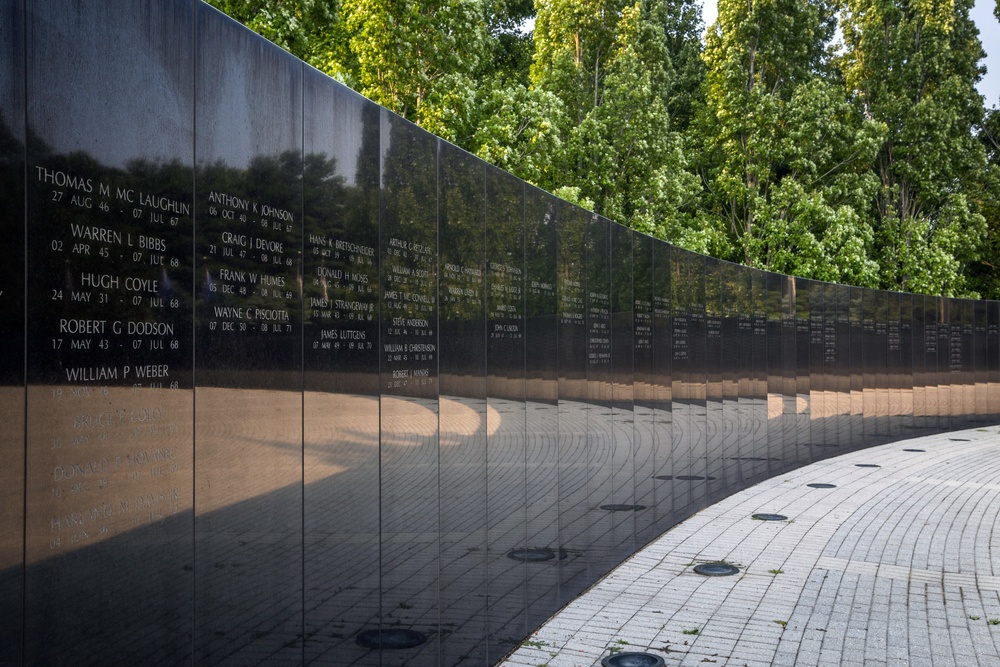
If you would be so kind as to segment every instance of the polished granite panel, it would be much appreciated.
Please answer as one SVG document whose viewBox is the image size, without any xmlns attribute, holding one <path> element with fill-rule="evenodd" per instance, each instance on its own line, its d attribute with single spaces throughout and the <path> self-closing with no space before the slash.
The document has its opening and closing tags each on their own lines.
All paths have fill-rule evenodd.
<svg viewBox="0 0 1000 667">
<path fill-rule="evenodd" d="M 190 661 L 192 622 L 192 367 L 191 298 L 193 86 L 192 6 L 160 3 L 138 7 L 129 2 L 106 0 L 67 7 L 64 2 L 26 2 L 27 163 L 26 194 L 27 438 L 25 480 L 24 664 Z M 116 640 L 140 635 L 142 642 Z"/>
<path fill-rule="evenodd" d="M 961 379 L 960 404 L 956 408 L 956 412 L 961 416 L 959 420 L 963 427 L 974 424 L 976 411 L 975 400 L 975 375 L 974 371 L 975 357 L 975 337 L 974 302 L 969 299 L 956 299 L 961 313 L 961 370 L 959 374 Z"/>
<path fill-rule="evenodd" d="M 736 428 L 738 446 L 734 458 L 738 463 L 738 484 L 742 484 L 761 475 L 767 468 L 767 457 L 758 455 L 755 449 L 759 407 L 755 397 L 756 386 L 754 356 L 753 282 L 752 270 L 742 266 L 734 265 L 733 270 L 732 291 L 730 297 L 733 308 L 736 312 L 736 339 L 733 345 L 736 355 L 734 368 L 737 394 L 738 412 Z"/>
<path fill-rule="evenodd" d="M 675 505 L 673 496 L 675 488 L 672 478 L 674 469 L 673 422 L 673 326 L 674 308 L 672 283 L 673 277 L 672 246 L 653 241 L 652 249 L 652 355 L 650 387 L 653 422 L 652 426 L 654 482 L 654 525 L 658 534 L 674 523 L 681 512 Z"/>
<path fill-rule="evenodd" d="M 988 324 L 987 313 L 988 303 L 984 301 L 973 301 L 972 305 L 974 310 L 974 331 L 972 369 L 972 376 L 974 384 L 974 395 L 975 421 L 985 423 L 989 421 L 988 390 L 988 343 L 987 330 Z"/>
<path fill-rule="evenodd" d="M 900 329 L 900 351 L 896 382 L 900 395 L 897 418 L 900 425 L 899 437 L 910 437 L 914 430 L 913 409 L 913 383 L 912 379 L 913 371 L 913 324 L 914 294 L 901 293 L 900 298 L 898 325 Z"/>
<path fill-rule="evenodd" d="M 588 419 L 590 407 L 587 401 L 587 375 L 588 335 L 586 313 L 585 243 L 589 213 L 571 204 L 560 202 L 557 215 L 558 367 L 558 424 L 559 452 L 558 471 L 559 543 L 567 557 L 559 558 L 560 580 L 559 602 L 561 606 L 569 602 L 587 587 L 587 563 L 589 516 L 587 465 L 588 461 Z"/>
<path fill-rule="evenodd" d="M 0 148 L 0 201 L 5 203 L 0 209 L 0 233 L 5 240 L 0 259 L 0 335 L 5 342 L 0 357 L 0 409 L 6 427 L 0 437 L 0 467 L 7 471 L 23 471 L 25 450 L 24 395 L 24 346 L 25 336 L 24 303 L 24 237 L 25 233 L 24 198 L 25 160 L 23 6 L 19 3 L 8 3 L 0 8 Z M 24 526 L 24 474 L 8 475 L 0 488 L 0 664 L 14 664 L 20 659 L 22 618 Z"/>
<path fill-rule="evenodd" d="M 746 269 L 750 274 L 751 292 L 749 301 L 751 317 L 751 355 L 752 361 L 750 389 L 751 395 L 752 434 L 751 439 L 752 445 L 748 456 L 761 465 L 754 467 L 754 480 L 764 479 L 771 468 L 781 463 L 780 455 L 775 456 L 770 453 L 768 382 L 768 344 L 767 340 L 768 326 L 766 279 L 767 273 L 757 269 Z"/>
<path fill-rule="evenodd" d="M 0 540 L 0 663 L 483 665 L 497 661 L 550 615 L 640 546 L 715 499 L 804 463 L 892 439 L 990 421 L 1000 415 L 1000 303 L 862 290 L 785 276 L 714 260 L 662 243 L 533 188 L 351 92 L 203 4 L 109 0 L 58 6 L 50 0 L 6 1 L 1 27 L 0 180 L 8 245 L 0 294 L 0 324 L 9 341 L 0 369 L 9 425 L 0 460 L 17 473 L 4 485 Z"/>
<path fill-rule="evenodd" d="M 934 424 L 934 428 L 948 428 L 950 421 L 949 366 L 950 344 L 950 336 L 948 302 L 941 297 L 937 296 L 931 298 L 935 316 L 936 325 L 934 329 L 936 340 L 935 355 L 932 381 L 935 389 L 934 414 L 936 418 Z"/>
<path fill-rule="evenodd" d="M 494 167 L 486 167 L 486 227 L 489 231 L 486 240 L 486 311 L 487 333 L 486 340 L 488 425 L 487 468 L 488 507 L 487 580 L 489 662 L 497 662 L 529 632 L 526 622 L 527 563 L 508 558 L 506 554 L 525 545 L 526 536 L 525 365 L 525 281 L 524 191 L 522 181 Z"/>
<path fill-rule="evenodd" d="M 942 398 L 940 389 L 939 358 L 947 354 L 947 336 L 942 336 L 942 316 L 941 301 L 940 297 L 925 295 L 923 299 L 924 305 L 925 347 L 924 345 L 925 363 L 924 385 L 926 394 L 927 410 L 927 416 L 926 427 L 931 430 L 939 428 L 943 421 L 942 416 Z"/>
<path fill-rule="evenodd" d="M 587 503 L 588 513 L 587 554 L 588 576 L 593 577 L 613 566 L 615 560 L 613 527 L 616 521 L 615 512 L 601 507 L 613 505 L 613 483 L 614 473 L 613 448 L 611 313 L 611 246 L 610 223 L 606 218 L 591 214 L 587 216 L 584 257 L 586 291 L 584 297 L 586 320 L 586 371 L 588 412 L 587 417 Z"/>
<path fill-rule="evenodd" d="M 764 282 L 764 302 L 766 322 L 766 390 L 767 412 L 767 455 L 770 470 L 780 469 L 790 451 L 794 451 L 793 434 L 790 427 L 786 427 L 784 391 L 784 371 L 782 364 L 785 305 L 782 276 L 767 272 Z"/>
<path fill-rule="evenodd" d="M 642 234 L 632 234 L 632 332 L 631 336 L 633 373 L 633 465 L 634 503 L 643 506 L 644 510 L 635 515 L 635 538 L 637 545 L 646 544 L 655 534 L 657 513 L 656 509 L 659 481 L 655 479 L 657 472 L 655 426 L 657 417 L 654 336 L 655 313 L 653 276 L 654 270 L 653 253 L 654 239 Z"/>
<path fill-rule="evenodd" d="M 987 346 L 986 365 L 988 396 L 988 413 L 992 421 L 1000 418 L 1000 302 L 991 301 L 987 303 Z"/>
<path fill-rule="evenodd" d="M 912 374 L 910 379 L 912 387 L 913 406 L 912 415 L 915 434 L 924 433 L 927 427 L 926 355 L 927 339 L 927 332 L 925 324 L 924 295 L 912 295 L 911 329 L 912 333 Z"/>
<path fill-rule="evenodd" d="M 838 445 L 844 451 L 851 446 L 851 337 L 850 304 L 851 287 L 838 285 L 833 287 L 836 323 L 837 340 L 831 362 L 836 380 L 837 406 L 837 423 Z"/>
<path fill-rule="evenodd" d="M 554 558 L 528 563 L 526 598 L 527 610 L 526 622 L 529 628 L 538 627 L 559 604 L 559 449 L 558 362 L 557 351 L 559 306 L 557 290 L 557 228 L 558 198 L 526 184 L 524 209 L 525 235 L 524 269 L 525 273 L 525 381 L 526 403 L 525 428 L 526 548 L 543 550 L 544 555 L 552 554 Z"/>
<path fill-rule="evenodd" d="M 448 641 L 441 644 L 442 663 L 457 663 L 460 655 L 479 662 L 487 661 L 487 598 L 474 594 L 487 586 L 487 538 L 488 520 L 487 435 L 492 423 L 487 413 L 487 386 L 486 309 L 488 286 L 485 259 L 485 171 L 482 163 L 458 148 L 441 143 L 438 167 L 438 267 L 439 319 L 438 366 L 441 388 L 438 402 L 440 435 L 439 463 L 441 624 L 449 632 Z"/>
<path fill-rule="evenodd" d="M 877 442 L 877 428 L 879 381 L 879 368 L 886 356 L 885 348 L 880 349 L 877 343 L 877 325 L 878 311 L 882 295 L 875 292 L 865 291 L 861 299 L 863 328 L 862 357 L 863 406 L 862 411 L 864 424 L 863 435 L 866 442 Z"/>
<path fill-rule="evenodd" d="M 817 453 L 816 444 L 824 442 L 820 424 L 814 424 L 811 417 L 822 401 L 819 395 L 822 383 L 821 378 L 817 377 L 817 369 L 814 365 L 813 329 L 816 324 L 815 320 L 821 317 L 820 306 L 822 302 L 819 284 L 811 280 L 795 278 L 793 299 L 794 317 L 794 330 L 786 333 L 789 340 L 787 344 L 794 352 L 794 361 L 789 359 L 795 379 L 795 392 L 792 421 L 793 425 L 793 443 L 805 446 L 808 451 L 807 458 Z"/>
<path fill-rule="evenodd" d="M 330 86 L 327 77 L 307 67 L 303 82 L 303 304 L 304 544 L 305 636 L 304 657 L 311 664 L 378 664 L 378 654 L 357 643 L 357 634 L 379 626 L 379 263 L 378 210 L 379 165 L 379 107 L 343 87 Z"/>
<path fill-rule="evenodd" d="M 704 349 L 702 366 L 704 374 L 705 392 L 705 428 L 706 492 L 710 498 L 719 497 L 724 481 L 722 445 L 724 433 L 722 418 L 722 314 L 721 273 L 720 262 L 712 257 L 704 261 L 704 322 Z"/>
<path fill-rule="evenodd" d="M 796 277 L 792 282 L 794 293 L 785 298 L 790 298 L 793 315 L 791 327 L 786 317 L 782 344 L 786 352 L 783 359 L 783 364 L 793 378 L 793 391 L 789 392 L 792 402 L 789 418 L 793 447 L 787 451 L 784 463 L 793 463 L 798 457 L 799 447 L 803 447 L 803 462 L 808 461 L 817 452 L 815 444 L 821 441 L 820 425 L 811 423 L 813 412 L 821 400 L 818 396 L 821 382 L 817 377 L 813 365 L 812 330 L 814 317 L 818 317 L 820 313 L 812 310 L 811 305 L 817 306 L 822 302 L 817 293 L 814 298 L 813 293 L 818 291 L 817 282 Z"/>
<path fill-rule="evenodd" d="M 696 418 L 693 402 L 696 388 L 691 385 L 692 370 L 692 280 L 690 276 L 692 253 L 675 248 L 671 250 L 671 261 L 669 265 L 672 313 L 671 320 L 671 343 L 672 423 L 671 468 L 662 474 L 672 490 L 672 501 L 674 510 L 687 513 L 696 502 L 695 489 L 703 493 L 704 481 L 695 478 L 704 476 L 703 468 L 704 458 L 699 461 L 694 448 L 694 426 Z M 678 479 L 684 477 L 693 479 Z"/>
<path fill-rule="evenodd" d="M 690 457 L 687 468 L 690 474 L 704 479 L 691 480 L 691 500 L 695 506 L 702 507 L 708 503 L 708 431 L 706 365 L 707 361 L 706 286 L 708 261 L 694 253 L 687 253 L 688 314 L 690 319 L 689 332 L 689 353 L 687 381 L 689 389 L 689 435 Z"/>
<path fill-rule="evenodd" d="M 720 485 L 726 495 L 740 484 L 741 468 L 740 441 L 741 415 L 739 401 L 739 392 L 742 362 L 741 353 L 744 333 L 741 327 L 742 322 L 738 308 L 739 300 L 745 291 L 745 281 L 740 282 L 742 274 L 738 271 L 738 265 L 727 262 L 720 262 L 720 291 L 721 338 L 719 364 L 721 391 L 721 419 L 722 431 L 721 461 L 722 471 Z"/>
<path fill-rule="evenodd" d="M 418 632 L 426 640 L 418 646 L 403 650 L 382 649 L 381 665 L 396 665 L 437 660 L 441 642 L 440 569 L 440 462 L 438 350 L 438 199 L 437 176 L 439 140 L 409 122 L 383 109 L 381 113 L 380 288 L 382 294 L 380 331 L 381 431 L 380 454 L 381 546 L 381 627 Z"/>
<path fill-rule="evenodd" d="M 902 431 L 902 425 L 900 419 L 901 399 L 899 373 L 901 366 L 901 330 L 899 293 L 890 291 L 887 295 L 886 319 L 887 323 L 887 350 L 886 365 L 887 369 L 886 380 L 887 405 L 886 428 L 887 435 L 894 438 L 899 437 Z"/>
<path fill-rule="evenodd" d="M 301 611 L 303 604 L 302 484 L 303 478 L 301 249 L 302 245 L 302 63 L 207 5 L 197 5 L 196 137 L 197 175 L 196 293 L 195 496 L 195 659 L 196 663 L 301 660 L 303 631 Z"/>
<path fill-rule="evenodd" d="M 937 351 L 937 370 L 936 379 L 938 395 L 937 408 L 938 421 L 937 428 L 951 428 L 953 421 L 953 404 L 957 401 L 953 390 L 952 366 L 955 362 L 954 356 L 958 333 L 957 326 L 953 321 L 954 312 L 951 299 L 943 297 L 935 297 L 938 324 L 937 329 L 938 340 Z"/>
<path fill-rule="evenodd" d="M 635 398 L 635 327 L 633 231 L 613 222 L 610 226 L 611 242 L 610 332 L 611 364 L 611 441 L 612 505 L 636 507 Z M 612 556 L 615 561 L 622 561 L 636 550 L 636 516 L 646 514 L 644 508 L 612 512 Z"/>
</svg>

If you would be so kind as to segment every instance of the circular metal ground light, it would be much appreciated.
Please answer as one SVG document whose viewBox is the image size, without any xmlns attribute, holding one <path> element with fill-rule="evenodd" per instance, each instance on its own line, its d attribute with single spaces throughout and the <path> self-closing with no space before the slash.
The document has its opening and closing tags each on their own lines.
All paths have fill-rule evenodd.
<svg viewBox="0 0 1000 667">
<path fill-rule="evenodd" d="M 715 480 L 716 478 L 712 476 L 688 475 L 679 475 L 674 478 L 678 480 L 688 481 Z"/>
<path fill-rule="evenodd" d="M 379 650 L 409 649 L 425 643 L 428 639 L 424 634 L 414 630 L 399 628 L 373 629 L 362 631 L 357 637 L 357 643 L 364 647 Z"/>
<path fill-rule="evenodd" d="M 627 511 L 636 511 L 646 509 L 646 507 L 642 505 L 622 504 L 608 504 L 600 506 L 600 509 L 612 512 Z"/>
<path fill-rule="evenodd" d="M 724 562 L 711 562 L 700 564 L 694 567 L 694 572 L 706 576 L 729 576 L 739 573 L 739 569 L 734 566 Z"/>
<path fill-rule="evenodd" d="M 664 667 L 665 663 L 663 658 L 654 654 L 631 652 L 626 652 L 604 657 L 601 662 L 602 667 Z"/>
<path fill-rule="evenodd" d="M 823 489 L 836 488 L 836 485 L 827 483 L 811 483 L 806 485 L 811 488 Z"/>
<path fill-rule="evenodd" d="M 863 463 L 859 464 L 855 464 L 856 467 L 871 468 L 877 468 L 882 467 L 878 464 L 868 464 Z"/>
<path fill-rule="evenodd" d="M 549 548 L 526 548 L 522 549 L 515 549 L 507 553 L 507 557 L 517 561 L 528 562 L 542 562 L 552 560 L 556 558 L 557 554 L 556 550 Z M 558 551 L 558 559 L 563 560 L 567 558 L 567 554 L 565 550 L 561 548 Z"/>
<path fill-rule="evenodd" d="M 654 476 L 654 479 L 666 481 L 672 480 L 674 476 L 668 475 L 657 475 L 659 476 Z"/>
<path fill-rule="evenodd" d="M 960 438 L 949 438 L 950 441 L 963 442 L 968 442 L 972 441 L 970 439 Z"/>
<path fill-rule="evenodd" d="M 784 521 L 788 520 L 788 517 L 784 515 L 779 514 L 761 513 L 751 515 L 753 519 L 763 521 Z"/>
<path fill-rule="evenodd" d="M 927 450 L 922 449 L 912 448 L 906 448 L 901 451 L 908 452 L 922 453 L 926 451 Z"/>
</svg>

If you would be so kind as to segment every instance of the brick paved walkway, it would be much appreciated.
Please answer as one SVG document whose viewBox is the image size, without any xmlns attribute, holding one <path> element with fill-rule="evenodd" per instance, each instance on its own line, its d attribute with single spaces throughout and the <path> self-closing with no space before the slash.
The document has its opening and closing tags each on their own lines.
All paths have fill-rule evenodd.
<svg viewBox="0 0 1000 667">
<path fill-rule="evenodd" d="M 669 665 L 757 666 L 762 665 L 1000 665 L 1000 528 L 1000 428 L 994 426 L 897 442 L 819 462 L 764 482 L 704 510 L 664 534 L 562 610 L 506 659 L 505 666 L 592 666 L 613 651 L 640 651 L 661 654 Z M 721 560 L 740 567 L 738 576 L 704 577 L 693 572 L 693 565 Z M 755 512 L 787 515 L 787 522 L 752 520 Z M 835 488 L 810 488 L 811 483 L 835 484 Z"/>
</svg>

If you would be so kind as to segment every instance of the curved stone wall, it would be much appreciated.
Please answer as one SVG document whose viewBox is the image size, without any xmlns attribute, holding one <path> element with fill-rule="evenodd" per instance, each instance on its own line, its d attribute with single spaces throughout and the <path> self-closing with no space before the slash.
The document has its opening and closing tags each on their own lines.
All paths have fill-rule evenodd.
<svg viewBox="0 0 1000 667">
<path fill-rule="evenodd" d="M 0 447 L 0 664 L 493 664 L 545 619 L 643 544 L 700 508 L 739 489 L 811 461 L 895 439 L 996 421 L 1000 411 L 1000 304 L 866 290 L 771 274 L 692 254 L 627 229 L 525 184 L 365 100 L 198 1 L 3 0 L 0 27 L 0 215 L 4 241 L 0 295 L 4 435 Z"/>
</svg>

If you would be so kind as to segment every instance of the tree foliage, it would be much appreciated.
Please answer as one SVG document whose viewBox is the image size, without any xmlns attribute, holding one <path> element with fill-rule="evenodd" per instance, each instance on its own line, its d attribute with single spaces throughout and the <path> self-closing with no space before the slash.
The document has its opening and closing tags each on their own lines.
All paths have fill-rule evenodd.
<svg viewBox="0 0 1000 667">
<path fill-rule="evenodd" d="M 973 131 L 983 117 L 982 99 L 974 88 L 982 73 L 979 62 L 984 56 L 976 28 L 969 16 L 972 0 L 933 2 L 925 0 L 848 0 L 842 23 L 847 48 L 842 64 L 847 89 L 855 92 L 860 108 L 886 125 L 888 133 L 878 153 L 874 170 L 881 184 L 872 205 L 879 225 L 876 253 L 882 286 L 931 293 L 952 294 L 964 292 L 963 265 L 975 259 L 986 223 L 971 194 L 981 184 L 986 165 L 984 149 Z"/>
<path fill-rule="evenodd" d="M 719 0 L 717 21 L 705 34 L 698 0 L 210 0 L 268 38 L 397 113 L 515 175 L 603 215 L 686 248 L 754 266 L 829 281 L 933 293 L 1000 296 L 1000 120 L 996 111 L 986 114 L 976 90 L 983 51 L 969 13 L 973 0 Z M 839 23 L 844 42 L 835 43 Z"/>
</svg>

